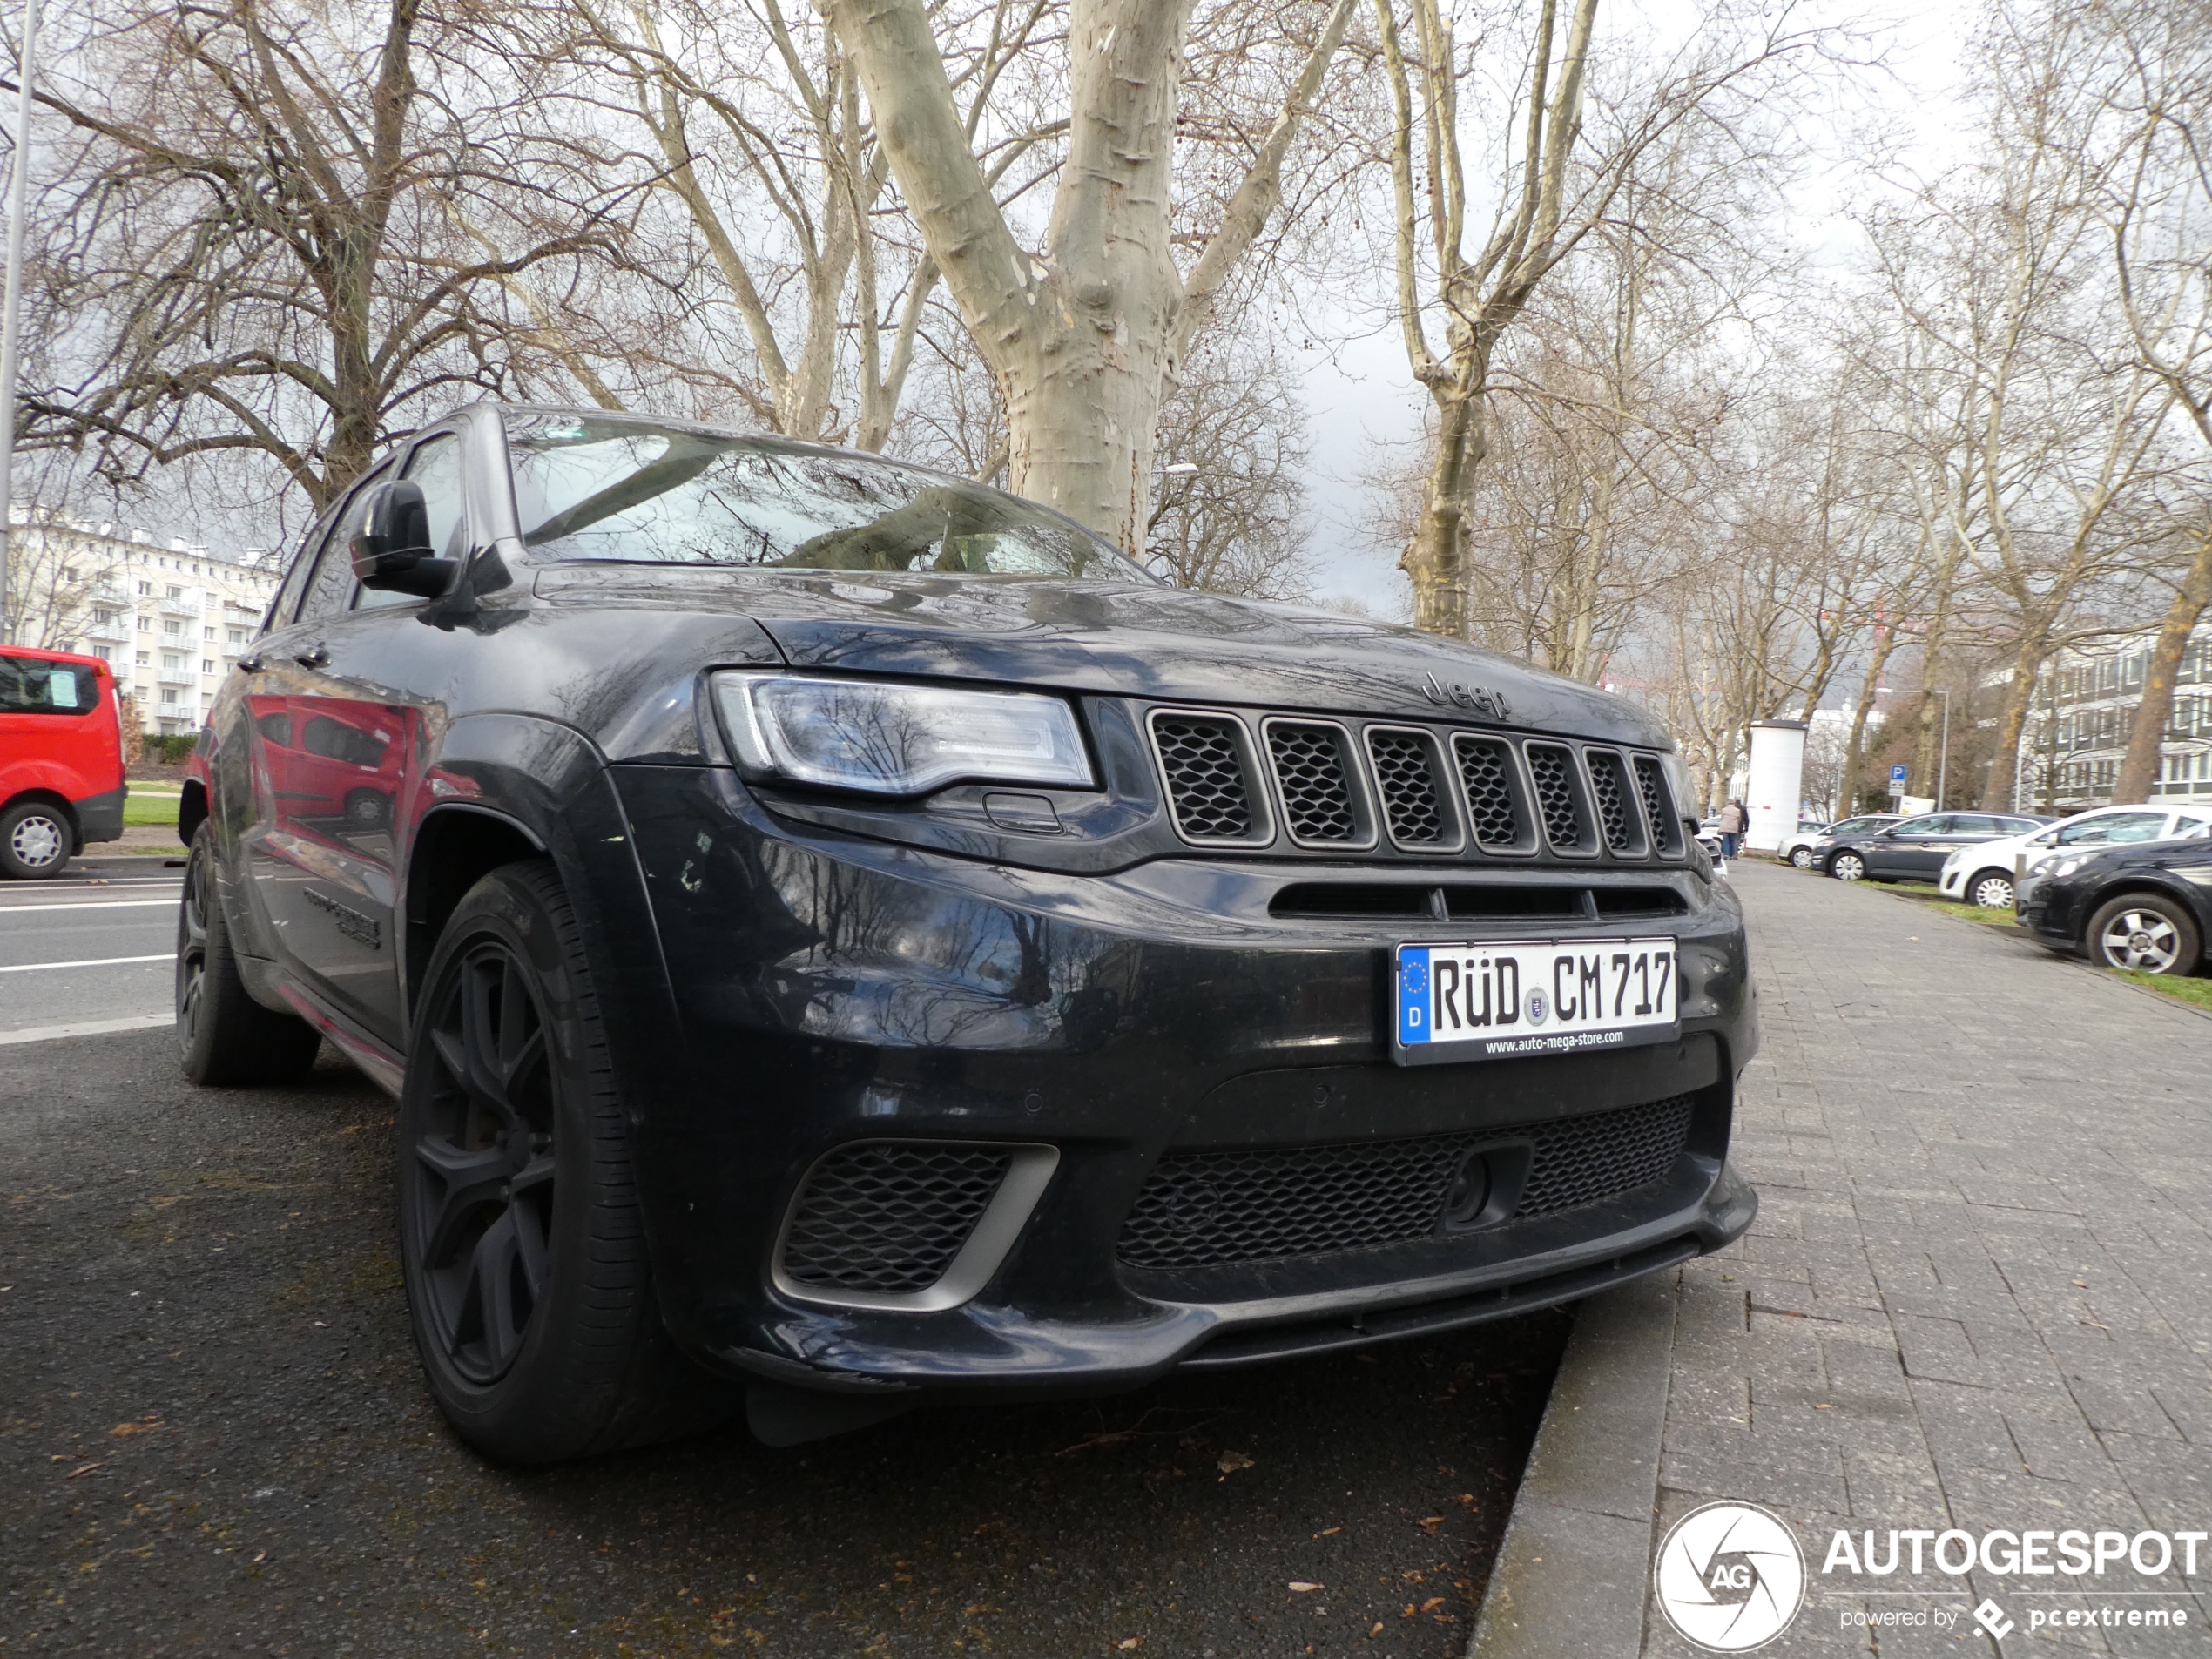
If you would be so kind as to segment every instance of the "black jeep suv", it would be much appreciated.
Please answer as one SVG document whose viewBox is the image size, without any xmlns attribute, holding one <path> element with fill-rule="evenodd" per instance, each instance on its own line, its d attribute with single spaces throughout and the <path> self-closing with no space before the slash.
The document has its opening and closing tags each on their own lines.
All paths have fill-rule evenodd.
<svg viewBox="0 0 2212 1659">
<path fill-rule="evenodd" d="M 1757 1200 L 1726 1163 L 1735 1079 L 1757 1043 L 1740 908 L 1693 846 L 1673 745 L 1639 710 L 1587 687 L 1401 629 L 1171 590 L 1060 515 L 961 480 L 832 448 L 611 415 L 476 405 L 426 428 L 374 466 L 306 538 L 259 638 L 213 705 L 179 826 L 191 846 L 179 934 L 177 1029 L 193 1079 L 233 1084 L 298 1076 L 326 1039 L 398 1098 L 399 1244 L 415 1336 L 437 1399 L 467 1440 L 497 1458 L 543 1462 L 669 1433 L 745 1397 L 756 1433 L 788 1442 L 939 1399 L 1123 1388 L 1178 1367 L 1224 1367 L 1441 1330 L 1579 1296 L 1718 1247 L 1743 1233 Z"/>
</svg>

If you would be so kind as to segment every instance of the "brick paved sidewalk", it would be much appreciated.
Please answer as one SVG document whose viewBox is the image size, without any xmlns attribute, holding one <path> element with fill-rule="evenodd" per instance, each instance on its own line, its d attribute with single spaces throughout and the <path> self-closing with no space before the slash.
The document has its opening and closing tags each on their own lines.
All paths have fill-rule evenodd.
<svg viewBox="0 0 2212 1659">
<path fill-rule="evenodd" d="M 1741 1245 L 1684 1268 L 1660 1474 L 1658 1529 L 1708 1499 L 1764 1502 L 1794 1522 L 1807 1548 L 1811 1602 L 1772 1653 L 2095 1652 L 2212 1656 L 2212 1549 L 2201 1554 L 2190 1594 L 2122 1599 L 2052 1595 L 2056 1588 L 2182 1589 L 2180 1577 L 1859 1578 L 1856 1585 L 1920 1591 L 1879 1599 L 1842 1594 L 1820 1567 L 1834 1529 L 1952 1528 L 2207 1529 L 2212 1509 L 2212 1020 L 2057 960 L 2006 931 L 1955 921 L 1885 894 L 1743 860 L 1734 873 L 1750 917 L 1766 1047 L 1747 1074 L 1733 1157 L 1762 1192 L 1760 1218 Z M 1844 1630 L 1844 1608 L 1949 1606 L 1962 1615 L 1990 1595 L 2019 1629 L 1995 1645 L 1962 1615 L 1959 1632 Z M 2029 1611 L 2091 1604 L 2187 1608 L 2187 1630 L 2029 1632 Z M 1653 1608 L 1646 1622 L 1646 1654 L 1689 1653 Z"/>
</svg>

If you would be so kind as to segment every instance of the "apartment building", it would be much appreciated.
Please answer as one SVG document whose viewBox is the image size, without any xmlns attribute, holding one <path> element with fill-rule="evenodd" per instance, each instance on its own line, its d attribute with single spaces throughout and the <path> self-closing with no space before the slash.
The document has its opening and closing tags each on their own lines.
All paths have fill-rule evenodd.
<svg viewBox="0 0 2212 1659">
<path fill-rule="evenodd" d="M 2156 631 L 2151 629 L 2088 647 L 2067 650 L 2046 667 L 2022 742 L 2022 806 L 2062 812 L 2080 811 L 2110 800 L 2119 765 L 2131 738 Z M 2161 744 L 2161 765 L 2154 798 L 2188 797 L 2212 800 L 2212 622 L 2196 629 L 2182 658 L 2171 715 Z"/>
<path fill-rule="evenodd" d="M 147 734 L 196 732 L 221 680 L 256 633 L 281 577 L 277 560 L 253 548 L 233 558 L 178 538 L 162 545 L 143 531 L 44 517 L 25 521 L 19 511 L 10 535 L 10 636 L 17 642 L 93 654 L 111 664 Z"/>
</svg>

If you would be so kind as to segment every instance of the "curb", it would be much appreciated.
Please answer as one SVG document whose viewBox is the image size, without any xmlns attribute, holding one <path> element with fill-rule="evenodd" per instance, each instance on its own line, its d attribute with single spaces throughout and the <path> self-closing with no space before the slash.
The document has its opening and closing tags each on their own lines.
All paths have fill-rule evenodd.
<svg viewBox="0 0 2212 1659">
<path fill-rule="evenodd" d="M 1671 1376 L 1680 1278 L 1679 1268 L 1582 1301 L 1529 1458 L 1467 1653 L 1467 1659 L 1590 1659 L 1593 1655 L 1633 1655 L 1642 1648 L 1662 1446 Z"/>
</svg>

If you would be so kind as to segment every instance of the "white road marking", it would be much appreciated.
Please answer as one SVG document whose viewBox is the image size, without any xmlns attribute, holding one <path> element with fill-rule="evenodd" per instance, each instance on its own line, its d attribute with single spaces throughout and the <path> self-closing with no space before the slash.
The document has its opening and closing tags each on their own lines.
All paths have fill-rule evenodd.
<svg viewBox="0 0 2212 1659">
<path fill-rule="evenodd" d="M 132 900 L 103 900 L 16 905 L 0 905 L 0 916 L 28 913 L 100 909 L 121 907 L 166 907 L 178 902 L 173 899 Z"/>
<path fill-rule="evenodd" d="M 0 1031 L 0 1046 L 10 1046 L 63 1038 L 150 1028 L 173 1024 L 174 1015 L 165 1012 L 111 1019 L 26 1028 L 12 1031 Z"/>
<path fill-rule="evenodd" d="M 136 964 L 174 961 L 174 952 L 169 952 L 158 954 L 6 966 L 0 966 L 0 974 Z"/>
</svg>

